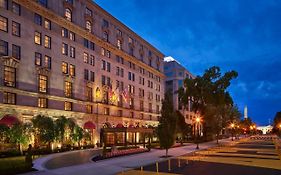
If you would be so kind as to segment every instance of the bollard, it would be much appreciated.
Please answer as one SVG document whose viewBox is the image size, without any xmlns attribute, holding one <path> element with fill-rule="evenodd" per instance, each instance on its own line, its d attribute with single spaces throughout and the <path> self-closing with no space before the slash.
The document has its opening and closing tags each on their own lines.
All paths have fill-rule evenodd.
<svg viewBox="0 0 281 175">
<path fill-rule="evenodd" d="M 156 170 L 157 174 L 159 171 L 158 166 L 158 162 L 156 162 Z"/>
<path fill-rule="evenodd" d="M 140 167 L 141 173 L 143 170 L 143 166 Z"/>
<path fill-rule="evenodd" d="M 180 159 L 178 159 L 178 167 L 181 167 L 180 163 Z"/>
<path fill-rule="evenodd" d="M 171 171 L 171 167 L 170 158 L 168 161 L 168 171 Z"/>
</svg>

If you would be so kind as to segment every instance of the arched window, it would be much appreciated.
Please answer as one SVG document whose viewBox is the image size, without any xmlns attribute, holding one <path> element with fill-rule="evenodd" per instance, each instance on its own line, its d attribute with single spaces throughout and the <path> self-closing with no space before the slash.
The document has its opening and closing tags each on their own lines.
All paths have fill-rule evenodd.
<svg viewBox="0 0 281 175">
<path fill-rule="evenodd" d="M 72 21 L 72 13 L 70 9 L 68 8 L 66 8 L 65 11 L 65 18 L 70 21 Z"/>
<path fill-rule="evenodd" d="M 90 21 L 86 21 L 86 28 L 90 33 L 92 30 L 92 25 Z"/>
</svg>

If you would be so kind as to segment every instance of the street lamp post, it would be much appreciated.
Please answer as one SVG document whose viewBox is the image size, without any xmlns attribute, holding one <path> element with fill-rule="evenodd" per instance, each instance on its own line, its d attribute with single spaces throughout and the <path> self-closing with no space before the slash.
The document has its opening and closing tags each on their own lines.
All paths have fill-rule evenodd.
<svg viewBox="0 0 281 175">
<path fill-rule="evenodd" d="M 199 149 L 199 125 L 201 120 L 198 116 L 196 119 L 196 129 L 197 131 L 196 134 L 197 132 L 196 137 L 196 145 L 197 143 L 196 149 Z"/>
<path fill-rule="evenodd" d="M 231 131 L 232 135 L 232 142 L 233 140 L 234 128 L 235 126 L 233 122 L 231 125 L 231 129 L 232 133 Z"/>
<path fill-rule="evenodd" d="M 98 86 L 96 89 L 96 93 L 95 94 L 97 107 L 96 110 L 96 122 L 98 127 L 98 117 L 99 113 L 98 109 L 98 105 L 100 101 L 99 101 L 101 96 L 101 92 L 99 88 Z M 100 140 L 100 143 L 102 143 L 104 142 Z"/>
</svg>

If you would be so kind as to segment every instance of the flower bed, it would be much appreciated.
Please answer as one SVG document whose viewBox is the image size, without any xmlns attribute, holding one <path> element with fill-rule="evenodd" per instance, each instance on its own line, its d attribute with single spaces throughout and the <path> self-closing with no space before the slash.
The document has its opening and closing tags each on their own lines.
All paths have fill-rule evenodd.
<svg viewBox="0 0 281 175">
<path fill-rule="evenodd" d="M 114 151 L 106 153 L 105 157 L 103 158 L 108 158 L 121 156 L 128 155 L 132 154 L 145 152 L 149 150 L 142 148 L 135 148 L 135 149 L 119 150 Z"/>
</svg>

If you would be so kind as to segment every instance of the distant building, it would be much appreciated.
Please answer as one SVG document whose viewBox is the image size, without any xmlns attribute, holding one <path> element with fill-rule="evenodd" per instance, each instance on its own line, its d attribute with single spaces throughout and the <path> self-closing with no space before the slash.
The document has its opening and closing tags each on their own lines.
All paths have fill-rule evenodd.
<svg viewBox="0 0 281 175">
<path fill-rule="evenodd" d="M 196 128 L 195 124 L 195 120 L 198 115 L 191 111 L 191 103 L 190 101 L 187 107 L 183 107 L 179 102 L 179 97 L 177 92 L 179 88 L 183 87 L 184 83 L 184 79 L 188 78 L 191 79 L 195 77 L 184 67 L 177 61 L 171 57 L 167 57 L 165 58 L 164 59 L 164 72 L 166 76 L 166 81 L 165 79 L 166 84 L 165 89 L 166 92 L 171 91 L 173 95 L 173 97 L 174 109 L 180 111 L 185 118 L 185 122 L 192 125 L 194 129 Z"/>
<path fill-rule="evenodd" d="M 266 134 L 272 131 L 273 127 L 270 125 L 266 126 L 261 126 L 257 127 L 257 130 L 261 130 L 263 134 Z"/>
</svg>

